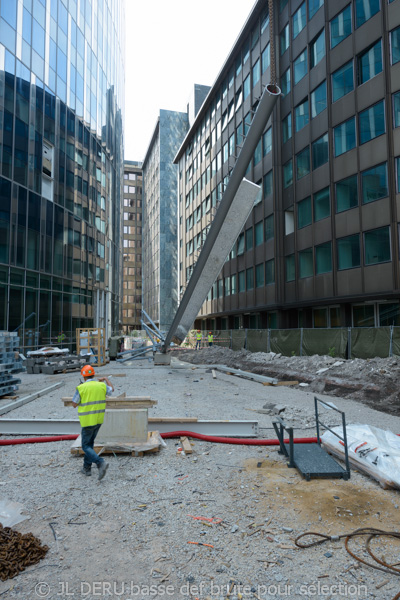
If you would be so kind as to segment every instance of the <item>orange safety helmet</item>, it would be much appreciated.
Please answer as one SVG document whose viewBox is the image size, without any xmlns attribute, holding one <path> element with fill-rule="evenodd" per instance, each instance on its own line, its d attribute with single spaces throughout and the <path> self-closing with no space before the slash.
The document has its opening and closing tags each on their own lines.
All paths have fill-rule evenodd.
<svg viewBox="0 0 400 600">
<path fill-rule="evenodd" d="M 93 367 L 89 365 L 86 365 L 82 367 L 81 371 L 81 375 L 84 377 L 93 377 L 95 374 L 94 368 Z"/>
</svg>

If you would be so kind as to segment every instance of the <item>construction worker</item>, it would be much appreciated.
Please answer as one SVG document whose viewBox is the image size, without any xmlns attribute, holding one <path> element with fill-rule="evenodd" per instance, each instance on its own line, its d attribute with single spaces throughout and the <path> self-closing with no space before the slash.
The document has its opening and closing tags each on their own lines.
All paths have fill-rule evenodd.
<svg viewBox="0 0 400 600">
<path fill-rule="evenodd" d="M 209 347 L 212 347 L 213 345 L 213 335 L 211 331 L 209 331 L 208 336 L 208 343 Z"/>
<path fill-rule="evenodd" d="M 81 443 L 84 454 L 84 462 L 81 472 L 87 476 L 91 476 L 91 467 L 94 462 L 97 466 L 98 470 L 98 479 L 101 480 L 104 476 L 108 468 L 108 463 L 94 451 L 94 442 L 103 421 L 106 407 L 106 395 L 110 395 L 114 390 L 114 388 L 110 381 L 105 377 L 94 379 L 95 371 L 91 365 L 85 365 L 81 370 L 81 374 L 85 381 L 77 387 L 72 400 L 73 407 L 78 407 L 78 414 L 81 426 Z"/>
<path fill-rule="evenodd" d="M 62 346 L 63 341 L 66 339 L 66 336 L 64 332 L 62 330 L 61 332 L 57 337 L 57 342 L 59 346 Z"/>
<path fill-rule="evenodd" d="M 195 349 L 197 350 L 201 348 L 202 336 L 201 331 L 199 330 L 197 330 L 196 337 L 196 345 Z"/>
</svg>

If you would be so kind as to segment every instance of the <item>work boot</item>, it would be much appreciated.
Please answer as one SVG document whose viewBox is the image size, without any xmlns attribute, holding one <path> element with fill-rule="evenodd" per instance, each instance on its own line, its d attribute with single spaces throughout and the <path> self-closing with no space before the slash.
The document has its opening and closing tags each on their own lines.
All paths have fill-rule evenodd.
<svg viewBox="0 0 400 600">
<path fill-rule="evenodd" d="M 91 468 L 88 468 L 82 467 L 81 472 L 82 473 L 87 476 L 91 476 Z"/>
<path fill-rule="evenodd" d="M 104 461 L 99 465 L 98 470 L 98 480 L 101 480 L 105 475 L 109 465 Z"/>
</svg>

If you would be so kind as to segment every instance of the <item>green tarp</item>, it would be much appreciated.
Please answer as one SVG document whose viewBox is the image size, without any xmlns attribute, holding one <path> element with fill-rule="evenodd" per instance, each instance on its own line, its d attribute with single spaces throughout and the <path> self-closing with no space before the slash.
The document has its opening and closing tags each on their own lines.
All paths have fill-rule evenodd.
<svg viewBox="0 0 400 600">
<path fill-rule="evenodd" d="M 321 355 L 329 355 L 334 357 L 346 358 L 347 338 L 348 334 L 347 329 L 303 329 L 303 336 L 302 353 L 304 356 Z"/>
<path fill-rule="evenodd" d="M 268 352 L 268 330 L 247 330 L 247 342 L 246 349 L 251 352 L 264 352 L 264 353 Z"/>
<path fill-rule="evenodd" d="M 230 341 L 231 331 L 229 330 L 222 330 L 220 331 L 213 331 L 214 337 L 214 342 L 213 340 L 214 345 L 230 348 Z"/>
<path fill-rule="evenodd" d="M 235 350 L 234 351 L 243 349 L 245 344 L 246 333 L 245 330 L 232 330 L 232 350 Z"/>
<path fill-rule="evenodd" d="M 351 328 L 351 358 L 360 358 L 364 359 L 369 358 L 380 357 L 384 358 L 389 356 L 390 342 L 390 327 L 382 327 L 378 328 Z"/>
<path fill-rule="evenodd" d="M 294 330 L 271 330 L 270 335 L 270 345 L 271 351 L 287 356 L 296 355 L 300 355 L 300 344 L 301 334 L 300 330 L 292 329 Z"/>
</svg>

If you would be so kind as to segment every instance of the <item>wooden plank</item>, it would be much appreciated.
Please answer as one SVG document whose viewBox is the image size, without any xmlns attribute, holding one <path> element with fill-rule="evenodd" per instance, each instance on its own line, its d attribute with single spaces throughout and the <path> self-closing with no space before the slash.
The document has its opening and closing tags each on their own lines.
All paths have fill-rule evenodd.
<svg viewBox="0 0 400 600">
<path fill-rule="evenodd" d="M 294 380 L 292 381 L 280 381 L 275 384 L 272 385 L 276 386 L 291 386 L 298 385 L 299 383 L 299 381 Z"/>
<path fill-rule="evenodd" d="M 188 438 L 186 437 L 181 437 L 180 440 L 182 446 L 185 453 L 188 454 L 192 454 L 193 451 L 192 448 L 191 444 Z"/>
<path fill-rule="evenodd" d="M 94 448 L 95 453 L 101 453 L 101 455 L 110 454 L 129 454 L 133 457 L 141 457 L 145 454 L 150 453 L 155 453 L 160 451 L 160 447 L 147 449 L 145 450 L 135 451 L 134 447 L 134 443 L 132 443 L 132 448 L 120 449 L 115 449 L 104 447 L 103 445 L 95 443 Z M 81 435 L 72 443 L 70 450 L 71 454 L 78 455 L 83 455 L 84 453 L 81 446 Z M 149 431 L 148 434 L 148 443 L 155 432 Z M 118 444 L 118 441 L 115 442 Z"/>
<path fill-rule="evenodd" d="M 141 408 L 149 408 L 157 404 L 157 400 L 153 400 L 149 397 L 129 397 L 123 398 L 111 397 L 107 397 L 106 400 L 106 408 L 123 409 L 130 408 L 134 409 Z M 61 398 L 63 402 L 66 407 L 72 406 L 72 397 Z"/>
</svg>

